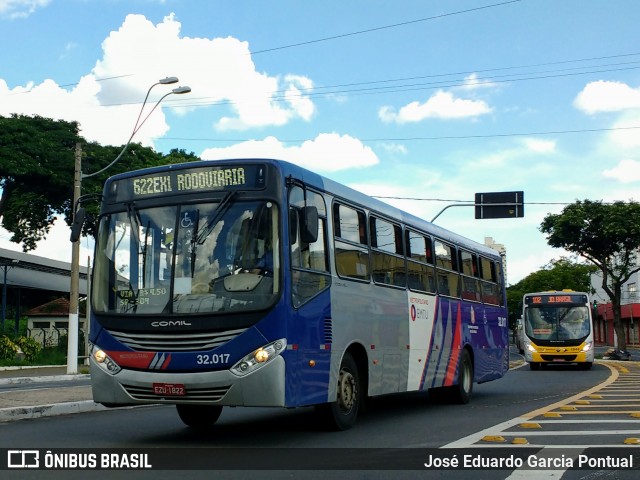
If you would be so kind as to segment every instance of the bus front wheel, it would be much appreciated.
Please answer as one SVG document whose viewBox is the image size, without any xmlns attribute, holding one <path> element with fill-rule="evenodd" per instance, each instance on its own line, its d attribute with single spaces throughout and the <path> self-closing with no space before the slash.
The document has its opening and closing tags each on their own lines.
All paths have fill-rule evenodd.
<svg viewBox="0 0 640 480">
<path fill-rule="evenodd" d="M 190 427 L 197 428 L 206 428 L 215 424 L 222 412 L 222 406 L 212 405 L 201 405 L 177 404 L 176 406 L 178 414 L 183 423 Z"/>
<path fill-rule="evenodd" d="M 346 353 L 342 360 L 338 377 L 336 401 L 330 403 L 318 405 L 316 410 L 322 422 L 326 425 L 335 430 L 347 430 L 354 426 L 362 402 L 359 374 L 356 362 L 350 354 Z"/>
</svg>

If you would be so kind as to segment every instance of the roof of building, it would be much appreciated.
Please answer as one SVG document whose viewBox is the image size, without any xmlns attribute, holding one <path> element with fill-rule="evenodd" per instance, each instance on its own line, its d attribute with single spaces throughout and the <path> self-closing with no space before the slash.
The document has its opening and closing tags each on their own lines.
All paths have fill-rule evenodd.
<svg viewBox="0 0 640 480">
<path fill-rule="evenodd" d="M 31 309 L 26 312 L 25 311 L 25 315 L 32 317 L 37 316 L 68 316 L 70 303 L 68 299 L 61 297 L 45 304 L 39 306 Z"/>
<path fill-rule="evenodd" d="M 10 287 L 28 288 L 70 293 L 71 263 L 54 260 L 47 258 L 0 248 L 0 282 Z M 79 271 L 80 280 L 79 285 L 79 295 L 87 295 L 87 267 L 80 266 Z"/>
</svg>

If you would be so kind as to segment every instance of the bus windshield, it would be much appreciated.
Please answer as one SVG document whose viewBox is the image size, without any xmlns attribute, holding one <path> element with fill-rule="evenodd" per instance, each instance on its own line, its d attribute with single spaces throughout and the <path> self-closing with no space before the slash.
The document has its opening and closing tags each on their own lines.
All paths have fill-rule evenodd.
<svg viewBox="0 0 640 480">
<path fill-rule="evenodd" d="M 101 218 L 96 246 L 92 301 L 95 313 L 142 314 L 191 314 L 264 309 L 275 302 L 279 289 L 279 259 L 278 210 L 272 201 L 234 201 L 234 193 L 230 192 L 219 201 L 187 205 L 172 205 L 138 209 L 130 203 L 125 211 L 106 215 Z"/>
<path fill-rule="evenodd" d="M 525 309 L 525 319 L 524 317 L 526 335 L 534 341 L 562 342 L 567 341 L 581 341 L 589 335 L 590 331 L 590 324 L 588 306 L 531 306 Z"/>
</svg>

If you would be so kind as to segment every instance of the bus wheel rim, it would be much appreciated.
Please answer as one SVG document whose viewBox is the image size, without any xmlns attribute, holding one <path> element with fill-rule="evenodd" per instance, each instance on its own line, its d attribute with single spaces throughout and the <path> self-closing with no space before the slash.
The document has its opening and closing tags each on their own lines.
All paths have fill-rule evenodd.
<svg viewBox="0 0 640 480">
<path fill-rule="evenodd" d="M 342 369 L 340 372 L 338 386 L 338 403 L 342 412 L 348 414 L 351 410 L 356 402 L 357 392 L 355 377 L 346 369 Z"/>
<path fill-rule="evenodd" d="M 472 382 L 470 366 L 466 364 L 462 367 L 464 368 L 463 383 L 463 387 L 465 392 L 469 392 L 471 389 Z"/>
</svg>

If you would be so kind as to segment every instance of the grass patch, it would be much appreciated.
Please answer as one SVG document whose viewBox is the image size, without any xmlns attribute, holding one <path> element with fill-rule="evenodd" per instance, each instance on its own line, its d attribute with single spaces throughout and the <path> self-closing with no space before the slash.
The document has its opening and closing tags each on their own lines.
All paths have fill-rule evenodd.
<svg viewBox="0 0 640 480">
<path fill-rule="evenodd" d="M 35 359 L 29 361 L 25 359 L 0 359 L 0 366 L 4 367 L 9 366 L 37 366 L 60 365 L 65 365 L 67 362 L 67 352 L 59 348 L 45 348 L 39 352 Z"/>
</svg>

